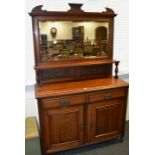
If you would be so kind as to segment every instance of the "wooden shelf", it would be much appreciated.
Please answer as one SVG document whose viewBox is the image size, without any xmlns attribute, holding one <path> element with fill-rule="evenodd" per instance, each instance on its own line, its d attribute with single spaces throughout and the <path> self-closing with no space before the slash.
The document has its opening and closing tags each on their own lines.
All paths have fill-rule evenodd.
<svg viewBox="0 0 155 155">
<path fill-rule="evenodd" d="M 36 65 L 35 68 L 37 70 L 49 69 L 60 68 L 75 67 L 82 66 L 97 65 L 107 64 L 118 63 L 119 63 L 119 61 L 110 59 L 98 59 L 92 60 L 88 59 L 90 60 L 86 59 L 88 60 L 82 61 L 84 60 L 80 61 L 71 61 L 73 60 L 69 61 L 61 61 L 63 63 L 60 63 L 60 61 L 49 62 L 47 63 L 41 63 Z"/>
<path fill-rule="evenodd" d="M 78 81 L 74 81 L 64 82 L 60 83 L 46 84 L 42 86 L 36 86 L 36 98 L 49 97 L 65 95 L 71 94 L 84 93 L 95 91 L 102 90 L 114 88 L 127 87 L 128 85 L 129 84 L 125 82 L 120 79 L 117 79 L 113 77 L 109 77 L 107 78 L 101 78 L 93 79 Z"/>
</svg>

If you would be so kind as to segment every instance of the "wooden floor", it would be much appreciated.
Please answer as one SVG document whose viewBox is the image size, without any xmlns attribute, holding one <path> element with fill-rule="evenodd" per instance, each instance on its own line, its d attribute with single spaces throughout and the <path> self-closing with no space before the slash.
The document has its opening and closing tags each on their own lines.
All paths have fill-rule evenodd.
<svg viewBox="0 0 155 155">
<path fill-rule="evenodd" d="M 125 133 L 124 141 L 122 142 L 117 141 L 119 140 L 114 140 L 106 142 L 99 143 L 94 145 L 89 146 L 80 148 L 67 151 L 65 151 L 60 153 L 50 154 L 53 155 L 129 155 L 129 122 L 126 122 L 126 126 Z"/>
</svg>

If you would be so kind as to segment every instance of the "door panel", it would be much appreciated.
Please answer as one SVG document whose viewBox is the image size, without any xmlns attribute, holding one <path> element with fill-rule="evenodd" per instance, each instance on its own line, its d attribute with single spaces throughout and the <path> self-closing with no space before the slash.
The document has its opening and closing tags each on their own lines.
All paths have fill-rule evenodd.
<svg viewBox="0 0 155 155">
<path fill-rule="evenodd" d="M 52 117 L 49 120 L 49 126 L 51 129 L 52 130 L 51 135 L 52 144 L 63 143 L 67 141 L 72 141 L 76 139 L 78 139 L 78 124 L 77 120 L 78 116 L 78 112 L 76 111 L 68 113 L 64 114 L 60 114 L 51 116 L 48 117 Z"/>
<path fill-rule="evenodd" d="M 108 101 L 91 104 L 89 107 L 90 113 L 91 114 L 90 119 L 90 131 L 91 129 L 90 136 L 90 140 L 93 141 L 100 141 L 112 137 L 121 133 L 121 126 L 122 110 L 123 100 L 110 100 L 112 101 Z"/>
<path fill-rule="evenodd" d="M 45 112 L 44 117 L 45 123 L 43 127 L 44 129 L 44 135 L 46 150 L 48 150 L 47 153 L 52 151 L 60 150 L 65 148 L 65 149 L 74 147 L 78 146 L 83 143 L 83 129 L 81 128 L 84 122 L 83 121 L 83 106 L 74 106 L 76 107 L 71 107 L 63 108 L 53 109 L 46 111 Z"/>
</svg>

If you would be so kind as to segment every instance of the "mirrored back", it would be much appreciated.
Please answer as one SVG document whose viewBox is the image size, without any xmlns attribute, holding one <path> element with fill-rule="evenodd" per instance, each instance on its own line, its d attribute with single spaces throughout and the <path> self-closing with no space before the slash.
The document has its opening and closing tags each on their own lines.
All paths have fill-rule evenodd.
<svg viewBox="0 0 155 155">
<path fill-rule="evenodd" d="M 83 21 L 39 21 L 39 25 L 40 45 L 41 61 L 49 61 L 58 60 L 69 59 L 90 58 L 107 58 L 108 56 L 107 51 L 108 53 L 109 32 L 109 23 L 107 22 Z"/>
</svg>

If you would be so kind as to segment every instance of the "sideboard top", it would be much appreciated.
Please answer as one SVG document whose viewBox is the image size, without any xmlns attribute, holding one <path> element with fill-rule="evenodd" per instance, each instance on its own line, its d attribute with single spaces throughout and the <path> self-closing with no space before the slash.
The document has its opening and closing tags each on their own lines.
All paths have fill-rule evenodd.
<svg viewBox="0 0 155 155">
<path fill-rule="evenodd" d="M 127 83 L 120 79 L 116 79 L 112 77 L 108 77 L 110 78 L 102 78 L 94 79 L 79 81 L 72 81 L 68 82 L 60 83 L 47 84 L 40 87 L 37 87 L 36 85 L 36 98 L 54 97 L 56 96 L 67 95 L 75 94 L 80 93 L 85 93 L 89 92 L 94 91 L 104 90 L 113 88 L 128 87 L 128 83 Z"/>
</svg>

